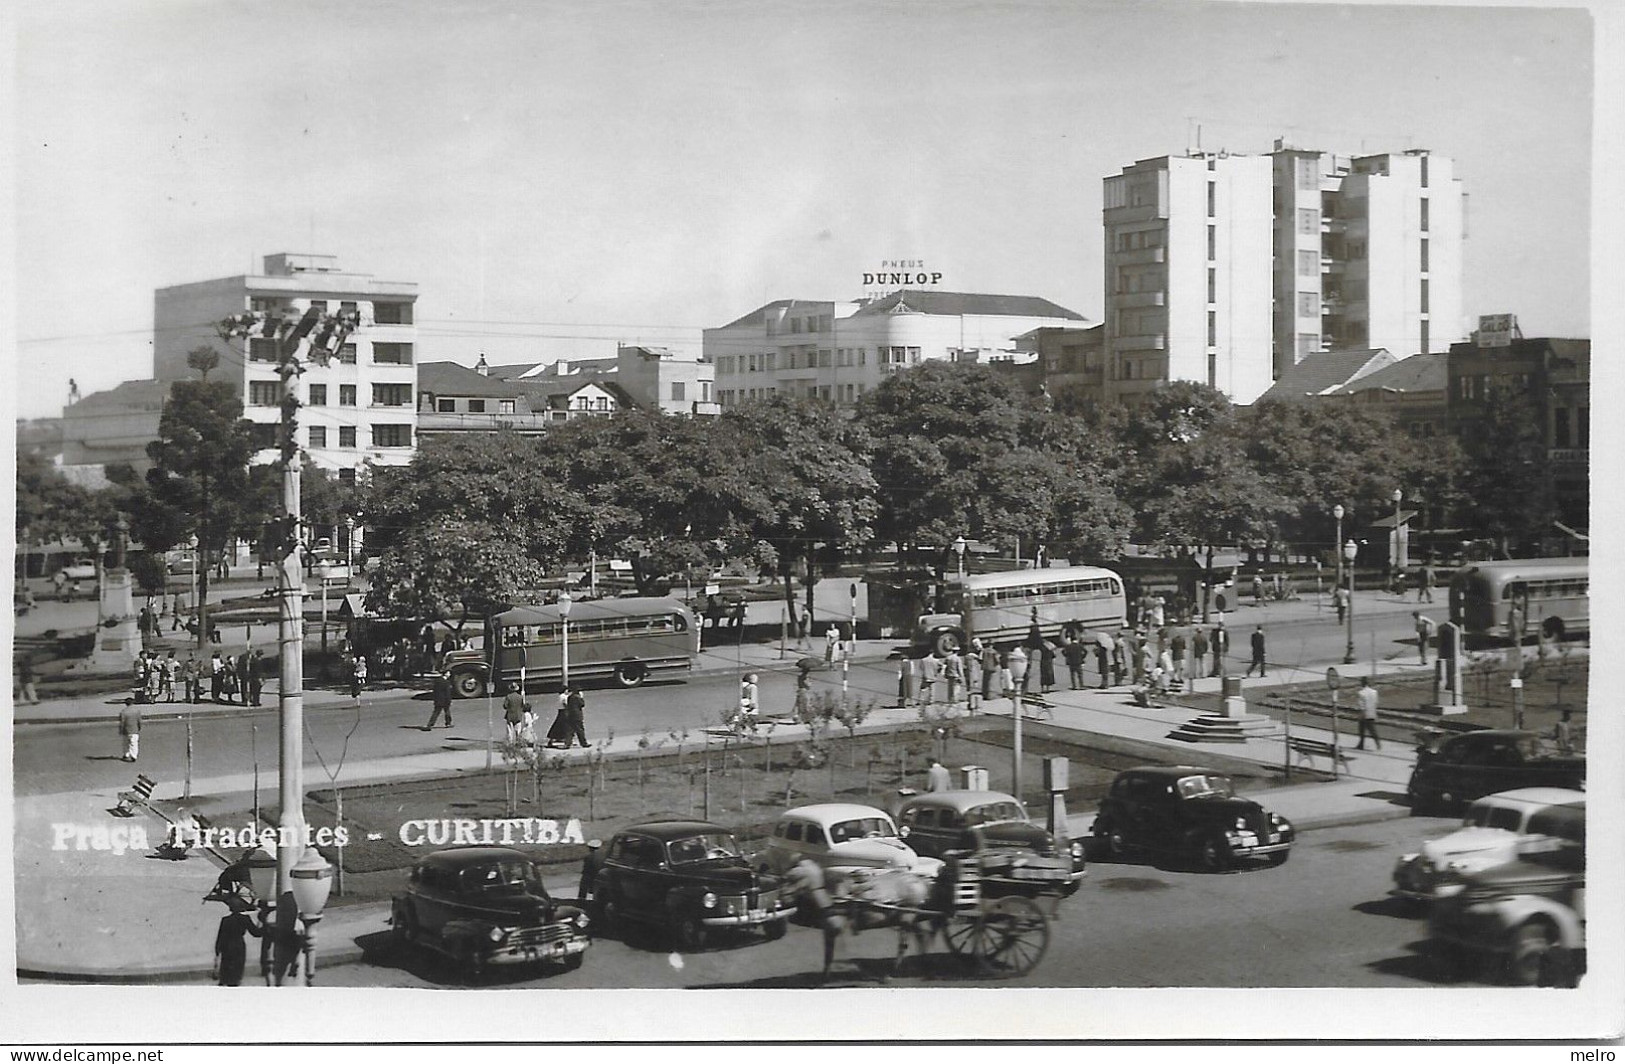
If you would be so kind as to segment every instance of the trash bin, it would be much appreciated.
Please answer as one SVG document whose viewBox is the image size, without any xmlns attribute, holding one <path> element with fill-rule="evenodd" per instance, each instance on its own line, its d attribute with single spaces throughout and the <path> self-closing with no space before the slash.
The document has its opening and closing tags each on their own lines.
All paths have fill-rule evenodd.
<svg viewBox="0 0 1625 1064">
<path fill-rule="evenodd" d="M 1228 676 L 1222 677 L 1222 696 L 1226 698 L 1233 697 L 1240 697 L 1242 693 L 1242 681 L 1240 677 Z"/>
<path fill-rule="evenodd" d="M 983 767 L 971 765 L 961 767 L 963 788 L 972 791 L 988 791 L 988 770 Z"/>
</svg>

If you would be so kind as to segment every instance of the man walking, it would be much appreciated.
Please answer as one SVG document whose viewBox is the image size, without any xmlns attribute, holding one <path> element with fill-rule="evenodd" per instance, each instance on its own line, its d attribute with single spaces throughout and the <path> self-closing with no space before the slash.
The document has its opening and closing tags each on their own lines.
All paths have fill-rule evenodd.
<svg viewBox="0 0 1625 1064">
<path fill-rule="evenodd" d="M 927 772 L 928 792 L 946 791 L 951 789 L 951 774 L 938 758 L 932 756 L 929 760 L 929 767 Z"/>
<path fill-rule="evenodd" d="M 981 694 L 984 702 L 993 697 L 992 688 L 998 678 L 1001 665 L 997 649 L 990 643 L 985 646 L 981 645 L 980 640 L 974 640 L 973 644 L 979 651 L 981 655 L 982 679 L 982 687 Z"/>
<path fill-rule="evenodd" d="M 1433 589 L 1435 582 L 1435 574 L 1430 564 L 1424 562 L 1418 573 L 1418 603 L 1424 602 L 1433 603 Z"/>
<path fill-rule="evenodd" d="M 578 688 L 572 687 L 569 692 L 565 706 L 567 723 L 569 731 L 584 749 L 589 745 L 584 730 L 584 698 Z M 568 738 L 565 743 L 568 747 Z"/>
<path fill-rule="evenodd" d="M 1062 655 L 1069 671 L 1069 690 L 1082 690 L 1084 686 L 1083 672 L 1086 650 L 1083 645 L 1074 638 L 1069 638 L 1063 646 Z"/>
<path fill-rule="evenodd" d="M 1418 646 L 1421 665 L 1427 665 L 1427 649 L 1435 627 L 1433 620 L 1417 611 L 1413 611 L 1413 618 L 1418 639 Z"/>
<path fill-rule="evenodd" d="M 1372 678 L 1367 676 L 1357 694 L 1357 702 L 1360 714 L 1358 726 L 1358 737 L 1357 750 L 1363 750 L 1366 737 L 1370 736 L 1377 750 L 1382 750 L 1376 727 L 1378 715 L 1378 693 L 1374 687 Z"/>
<path fill-rule="evenodd" d="M 1212 651 L 1214 659 L 1211 674 L 1212 678 L 1224 675 L 1224 662 L 1228 652 L 1229 636 L 1222 617 L 1217 623 L 1212 636 Z"/>
<path fill-rule="evenodd" d="M 526 703 L 518 683 L 510 685 L 502 703 L 503 716 L 507 729 L 507 740 L 511 743 L 519 741 L 521 728 L 526 710 Z"/>
<path fill-rule="evenodd" d="M 1259 670 L 1260 677 L 1266 676 L 1266 649 L 1265 636 L 1262 625 L 1257 625 L 1251 636 L 1251 647 L 1252 655 L 1250 663 L 1243 677 L 1250 677 L 1255 668 Z"/>
<path fill-rule="evenodd" d="M 1346 588 L 1340 585 L 1334 591 L 1333 597 L 1339 624 L 1344 622 L 1349 603 L 1349 594 Z"/>
<path fill-rule="evenodd" d="M 249 656 L 248 674 L 245 679 L 249 701 L 251 706 L 260 706 L 262 701 L 264 677 L 263 652 L 256 648 Z"/>
<path fill-rule="evenodd" d="M 966 682 L 967 705 L 970 712 L 974 713 L 978 707 L 983 696 L 985 679 L 983 671 L 982 660 L 979 649 L 973 646 L 965 650 L 963 657 L 963 670 Z"/>
<path fill-rule="evenodd" d="M 1204 675 L 1205 669 L 1204 660 L 1209 648 L 1208 638 L 1205 630 L 1198 626 L 1194 632 L 1192 643 L 1192 652 L 1194 660 L 1193 677 Z"/>
<path fill-rule="evenodd" d="M 1100 677 L 1099 688 L 1104 689 L 1109 686 L 1110 655 L 1105 643 L 1097 636 L 1094 648 L 1096 664 Z"/>
<path fill-rule="evenodd" d="M 122 759 L 127 762 L 134 762 L 138 759 L 141 724 L 141 712 L 138 705 L 133 700 L 126 703 L 119 715 L 119 727 L 124 747 Z"/>
<path fill-rule="evenodd" d="M 432 691 L 433 707 L 430 720 L 423 730 L 430 731 L 434 726 L 437 719 L 444 715 L 446 729 L 452 727 L 451 705 L 453 692 L 450 671 L 442 670 L 435 674 Z"/>
</svg>

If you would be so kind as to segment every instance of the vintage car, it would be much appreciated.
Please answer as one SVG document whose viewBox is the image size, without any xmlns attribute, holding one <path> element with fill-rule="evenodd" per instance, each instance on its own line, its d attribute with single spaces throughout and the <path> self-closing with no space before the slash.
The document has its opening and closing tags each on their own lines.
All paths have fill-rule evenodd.
<svg viewBox="0 0 1625 1064">
<path fill-rule="evenodd" d="M 906 870 L 934 878 L 942 868 L 942 860 L 921 856 L 903 842 L 892 818 L 881 809 L 858 804 L 830 803 L 792 808 L 781 815 L 759 860 L 759 866 L 780 875 L 803 859 L 809 859 L 827 869 L 845 872 L 869 870 Z"/>
<path fill-rule="evenodd" d="M 1467 875 L 1462 890 L 1431 907 L 1428 950 L 1452 972 L 1487 958 L 1499 961 L 1500 975 L 1515 985 L 1573 986 L 1585 968 L 1585 876 L 1583 847 L 1567 841 L 1525 840 L 1516 860 Z"/>
<path fill-rule="evenodd" d="M 1576 841 L 1583 837 L 1585 793 L 1558 788 L 1525 788 L 1482 797 L 1470 805 L 1461 828 L 1439 839 L 1424 843 L 1419 851 L 1402 855 L 1393 872 L 1395 886 L 1390 895 L 1416 901 L 1431 902 L 1460 891 L 1464 875 L 1508 862 L 1516 857 L 1518 842 L 1527 836 L 1545 836 Z"/>
<path fill-rule="evenodd" d="M 899 832 L 917 854 L 941 859 L 951 851 L 973 852 L 979 860 L 985 889 L 990 893 L 1075 893 L 1085 875 L 1084 843 L 1077 839 L 1058 847 L 1054 836 L 1030 820 L 1022 804 L 1013 796 L 996 791 L 948 790 L 916 795 L 905 800 L 898 811 Z"/>
<path fill-rule="evenodd" d="M 58 570 L 53 578 L 60 582 L 72 583 L 97 579 L 97 570 L 95 562 L 89 559 L 78 559 L 68 563 Z"/>
<path fill-rule="evenodd" d="M 559 963 L 568 971 L 579 967 L 590 943 L 588 914 L 578 906 L 551 899 L 531 858 L 520 851 L 502 847 L 462 847 L 426 854 L 412 868 L 406 890 L 393 898 L 391 924 L 397 942 L 426 947 L 451 957 L 472 980 L 492 966 L 548 961 Z"/>
<path fill-rule="evenodd" d="M 634 920 L 669 930 L 683 949 L 701 949 L 711 931 L 760 928 L 770 940 L 783 936 L 793 908 L 784 905 L 781 880 L 776 876 L 753 869 L 731 831 L 709 823 L 688 820 L 644 823 L 622 830 L 588 858 L 587 883 L 600 928 Z"/>
<path fill-rule="evenodd" d="M 1189 766 L 1142 766 L 1120 772 L 1114 780 L 1094 822 L 1093 833 L 1115 857 L 1138 849 L 1194 861 L 1209 871 L 1224 870 L 1245 859 L 1262 858 L 1274 866 L 1287 861 L 1295 834 L 1290 822 L 1253 801 L 1236 796 L 1229 777 L 1205 768 Z"/>
<path fill-rule="evenodd" d="M 1422 741 L 1417 747 L 1417 760 L 1407 787 L 1414 813 L 1439 812 L 1446 814 L 1456 813 L 1464 804 L 1487 794 L 1528 787 L 1549 787 L 1583 790 L 1586 768 L 1584 755 L 1564 755 L 1533 731 L 1483 729 L 1452 735 L 1436 735 Z"/>
</svg>

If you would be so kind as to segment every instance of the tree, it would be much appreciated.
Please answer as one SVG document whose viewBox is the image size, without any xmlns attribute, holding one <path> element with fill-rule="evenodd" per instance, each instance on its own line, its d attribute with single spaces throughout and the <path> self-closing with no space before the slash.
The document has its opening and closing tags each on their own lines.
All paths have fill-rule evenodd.
<svg viewBox="0 0 1625 1064">
<path fill-rule="evenodd" d="M 535 587 L 542 577 L 541 567 L 525 551 L 518 530 L 510 523 L 496 525 L 437 516 L 402 531 L 383 555 L 365 598 L 366 609 L 383 616 L 417 619 L 454 619 L 459 631 L 470 617 L 488 615 L 510 606 L 525 588 Z"/>
<path fill-rule="evenodd" d="M 70 481 L 48 460 L 36 452 L 20 450 L 17 456 L 16 489 L 14 516 L 17 539 L 20 545 L 75 538 L 88 547 L 100 539 L 99 531 L 107 522 L 109 514 L 103 498 L 97 493 Z"/>
<path fill-rule="evenodd" d="M 1473 459 L 1470 473 L 1465 477 L 1468 514 L 1472 524 L 1496 540 L 1500 552 L 1505 558 L 1546 536 L 1557 516 L 1554 484 L 1546 447 L 1544 427 L 1539 420 L 1539 407 L 1528 394 L 1505 387 L 1492 387 L 1487 395 L 1483 421 L 1467 447 Z"/>
</svg>

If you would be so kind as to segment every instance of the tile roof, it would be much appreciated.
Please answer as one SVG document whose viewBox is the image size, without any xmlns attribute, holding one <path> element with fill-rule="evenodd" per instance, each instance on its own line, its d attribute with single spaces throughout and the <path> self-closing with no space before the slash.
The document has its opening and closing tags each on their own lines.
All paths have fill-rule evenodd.
<svg viewBox="0 0 1625 1064">
<path fill-rule="evenodd" d="M 117 412 L 123 410 L 161 410 L 169 394 L 170 383 L 151 379 L 126 381 L 111 389 L 86 395 L 76 403 L 64 408 L 64 416 Z"/>
<path fill-rule="evenodd" d="M 418 391 L 433 393 L 438 396 L 460 396 L 516 398 L 523 389 L 515 382 L 492 375 L 488 377 L 460 364 L 448 362 L 421 363 L 418 368 Z"/>
<path fill-rule="evenodd" d="M 1448 354 L 1443 352 L 1409 356 L 1361 377 L 1336 390 L 1334 394 L 1350 394 L 1375 389 L 1386 389 L 1408 393 L 1445 392 L 1447 388 L 1448 366 Z"/>
<path fill-rule="evenodd" d="M 904 289 L 885 297 L 871 302 L 856 311 L 852 317 L 869 316 L 890 313 L 901 304 L 903 311 L 939 315 L 975 315 L 1059 318 L 1080 321 L 1088 320 L 1082 315 L 1040 297 Z"/>
<path fill-rule="evenodd" d="M 751 325 L 762 325 L 766 323 L 768 312 L 784 309 L 793 309 L 799 306 L 810 307 L 827 306 L 832 301 L 800 300 L 774 300 L 727 324 L 723 328 Z"/>
<path fill-rule="evenodd" d="M 1260 396 L 1259 400 L 1290 400 L 1309 395 L 1328 394 L 1395 361 L 1385 349 L 1339 349 L 1310 354 L 1283 373 L 1269 389 Z"/>
</svg>

